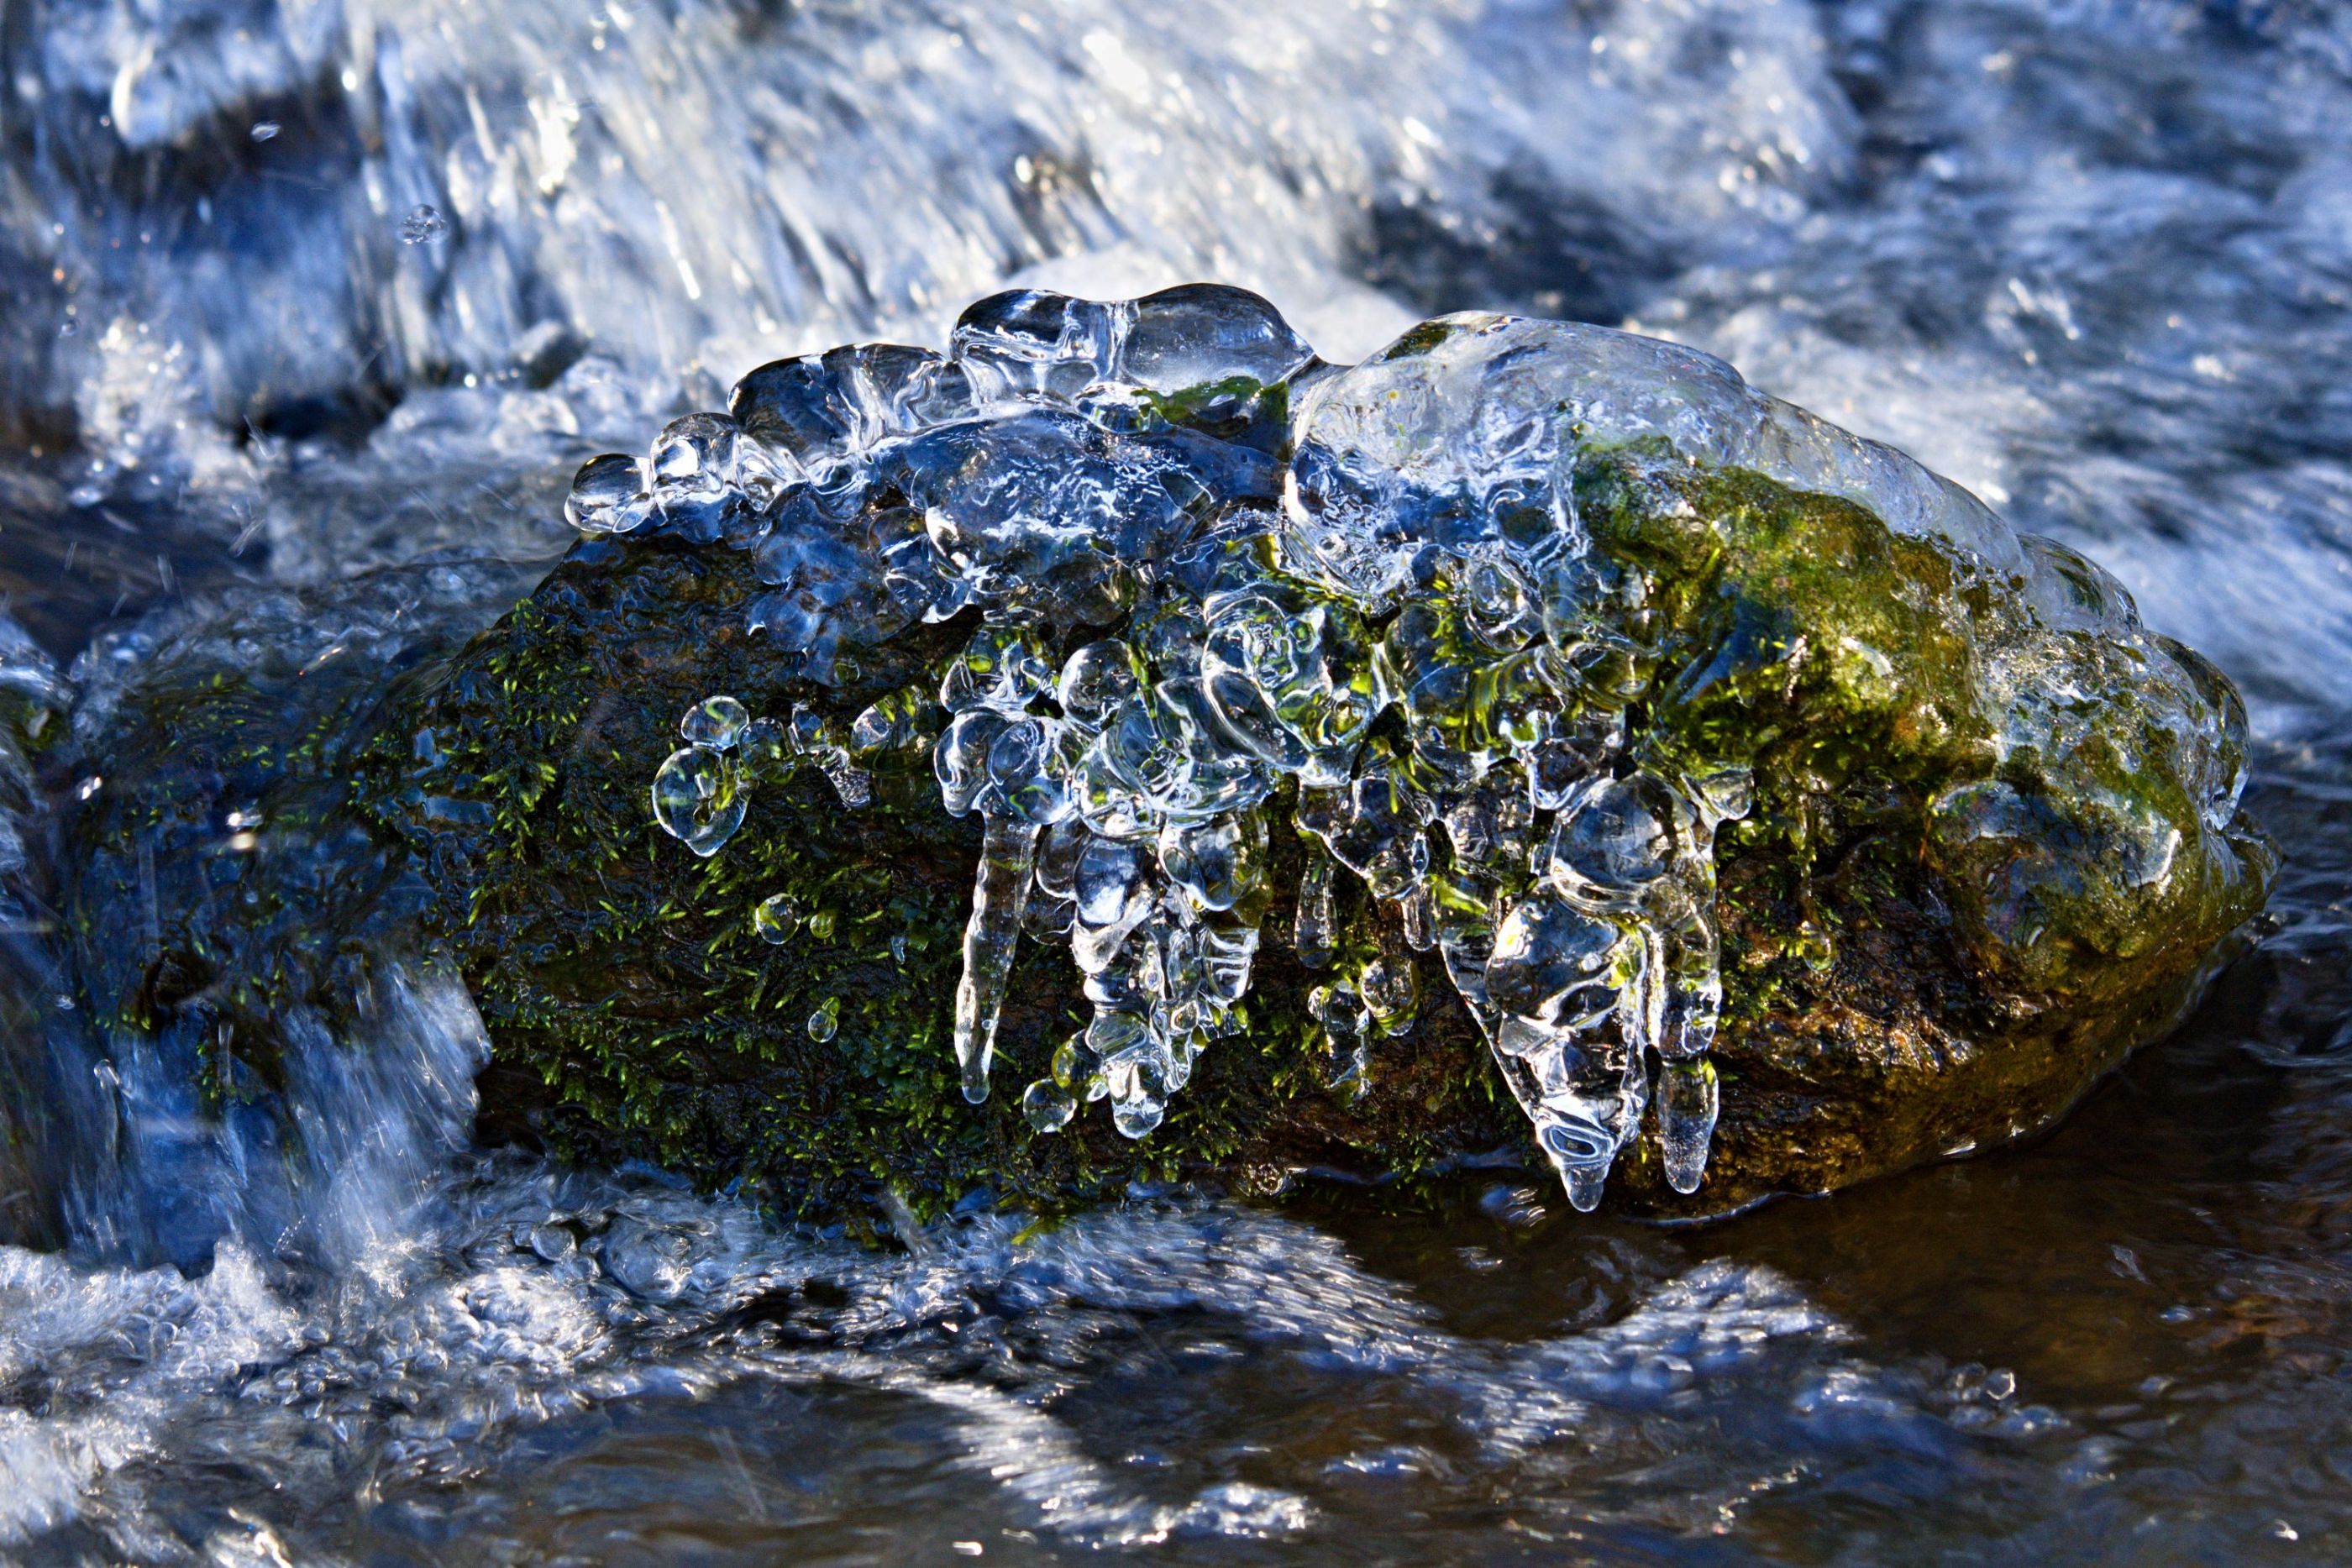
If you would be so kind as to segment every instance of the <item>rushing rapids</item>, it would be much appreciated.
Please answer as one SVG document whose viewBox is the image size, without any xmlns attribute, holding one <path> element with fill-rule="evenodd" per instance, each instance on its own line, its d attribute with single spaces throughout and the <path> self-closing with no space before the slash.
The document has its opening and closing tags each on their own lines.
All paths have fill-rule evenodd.
<svg viewBox="0 0 2352 1568">
<path fill-rule="evenodd" d="M 1896 711 L 1907 665 L 1925 660 L 1954 680 L 1899 716 L 1906 742 L 2006 767 L 2015 758 L 2099 791 L 2100 833 L 2134 885 L 2237 874 L 2227 838 L 2244 779 L 2243 718 L 2229 688 L 2197 654 L 2141 631 L 2124 591 L 2071 550 L 2013 533 L 1971 496 L 1903 456 L 1748 389 L 1726 364 L 1687 349 L 1594 327 L 1472 314 L 1430 321 L 1353 369 L 1325 364 L 1262 298 L 1200 284 L 1114 304 L 1017 290 L 967 309 L 945 352 L 869 345 L 765 365 L 736 385 L 728 411 L 675 420 L 644 459 L 607 455 L 582 467 L 565 511 L 583 533 L 652 535 L 752 552 L 764 591 L 744 613 L 821 685 L 907 626 L 976 612 L 971 640 L 929 684 L 890 694 L 844 727 L 806 706 L 772 719 L 724 695 L 695 706 L 652 786 L 656 820 L 698 855 L 716 855 L 742 823 L 751 788 L 813 762 L 854 809 L 869 798 L 861 757 L 928 747 L 945 810 L 985 823 L 955 1006 L 954 1047 L 967 1100 L 985 1100 L 1011 959 L 1022 931 L 1066 943 L 1095 1014 L 1024 1095 L 1029 1124 L 1049 1134 L 1098 1098 L 1129 1138 L 1150 1134 L 1212 1040 L 1234 1031 L 1266 915 L 1266 812 L 1287 810 L 1312 847 L 1292 915 L 1301 959 L 1334 972 L 1310 1000 L 1340 1086 L 1362 1084 L 1371 1042 L 1414 1021 L 1414 950 L 1435 950 L 1576 1207 L 1589 1209 L 1650 1111 L 1670 1185 L 1697 1190 L 1718 1113 L 1716 836 L 1750 813 L 1759 753 L 1775 745 L 1783 829 L 1843 762 L 1789 757 L 1771 704 L 1808 685 Z M 1964 777 L 1937 799 L 1933 834 L 1956 863 L 2028 838 L 2040 796 L 2001 778 Z M 1856 605 L 1830 646 L 1788 632 L 1740 586 L 1761 574 L 1781 593 L 1832 595 L 1848 573 Z M 1997 925 L 2050 918 L 2032 874 L 1991 867 Z M 2121 747 L 2094 717 L 2101 695 L 2126 689 L 2156 716 Z M 1343 926 L 1332 890 L 1342 867 L 1395 917 Z M 762 904 L 753 921 L 765 936 L 791 916 Z"/>
</svg>

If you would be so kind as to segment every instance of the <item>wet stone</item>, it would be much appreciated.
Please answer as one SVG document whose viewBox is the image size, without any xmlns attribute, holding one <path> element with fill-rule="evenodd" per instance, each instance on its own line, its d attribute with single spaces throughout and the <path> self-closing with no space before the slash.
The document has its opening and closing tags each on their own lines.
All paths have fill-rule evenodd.
<svg viewBox="0 0 2352 1568">
<path fill-rule="evenodd" d="M 872 344 L 760 367 L 717 412 L 675 420 L 641 457 L 603 456 L 582 467 L 566 511 L 579 529 L 750 555 L 761 583 L 736 623 L 820 695 L 929 628 L 970 627 L 912 682 L 848 706 L 709 697 L 690 711 L 652 787 L 656 821 L 699 856 L 717 856 L 743 824 L 747 800 L 814 767 L 851 817 L 876 807 L 882 780 L 929 776 L 940 810 L 980 830 L 947 1043 L 962 1098 L 986 1101 L 1022 937 L 1066 948 L 1090 1018 L 1071 1054 L 1020 1096 L 1030 1129 L 1062 1134 L 1095 1098 L 1128 1139 L 1155 1134 L 1219 1040 L 1244 1030 L 1267 935 L 1318 977 L 1307 999 L 1325 1075 L 1350 1101 L 1376 1093 L 1389 1044 L 1429 1027 L 1434 986 L 1476 1033 L 1573 1206 L 1590 1209 L 1629 1152 L 1651 1186 L 1697 1192 L 1758 1070 L 1718 1071 L 1719 1050 L 1826 1019 L 1832 994 L 1865 998 L 1865 955 L 1924 1028 L 1990 1031 L 2070 996 L 2095 999 L 2018 1123 L 2055 1114 L 2086 1071 L 2158 1025 L 2155 998 L 2192 987 L 2200 959 L 2261 901 L 2270 853 L 2239 815 L 2244 721 L 2226 682 L 2193 653 L 2140 630 L 2122 590 L 2060 546 L 2019 539 L 1964 491 L 1745 385 L 1727 366 L 1685 349 L 1596 328 L 1475 314 L 1429 321 L 1357 367 L 1327 367 L 1264 300 L 1234 288 L 1197 286 L 1105 303 L 1029 289 L 978 302 L 942 353 Z M 770 943 L 792 929 L 773 897 L 752 920 Z M 1915 923 L 1892 947 L 1871 902 Z"/>
<path fill-rule="evenodd" d="M 632 1294 L 652 1302 L 670 1302 L 683 1294 L 690 1280 L 693 1259 L 693 1239 L 676 1228 L 645 1221 L 625 1214 L 613 1220 L 601 1239 L 600 1257 L 604 1271 Z"/>
<path fill-rule="evenodd" d="M 577 1239 L 571 1230 L 562 1226 L 551 1223 L 533 1227 L 527 1235 L 527 1248 L 541 1260 L 550 1263 L 559 1262 L 572 1256 L 577 1249 Z"/>
</svg>

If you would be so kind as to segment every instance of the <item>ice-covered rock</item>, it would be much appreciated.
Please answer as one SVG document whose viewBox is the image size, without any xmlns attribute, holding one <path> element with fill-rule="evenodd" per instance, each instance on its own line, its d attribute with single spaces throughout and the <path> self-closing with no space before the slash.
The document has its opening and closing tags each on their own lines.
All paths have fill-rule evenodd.
<svg viewBox="0 0 2352 1568">
<path fill-rule="evenodd" d="M 790 1208 L 835 1207 L 879 1179 L 928 1205 L 982 1183 L 1055 1204 L 1192 1169 L 1272 1189 L 1303 1168 L 1414 1172 L 1501 1145 L 1539 1149 L 1573 1200 L 1701 1215 L 1999 1143 L 2045 1125 L 2128 1050 L 2179 1016 L 2266 893 L 2273 853 L 2240 812 L 2245 727 L 2234 690 L 2198 655 L 2145 629 L 2114 580 L 1908 461 L 1749 390 L 1728 367 L 1683 348 L 1591 327 L 1483 315 L 1428 321 L 1357 367 L 1326 364 L 1255 295 L 1199 284 L 1120 303 L 1023 291 L 974 305 L 942 353 L 868 344 L 759 368 L 729 402 L 581 470 L 573 552 L 488 632 L 366 609 L 405 581 L 186 612 L 173 655 L 89 665 L 68 752 L 146 764 L 89 769 L 70 805 L 68 913 L 84 990 L 118 1052 L 171 1052 L 241 1124 L 330 1019 L 383 993 L 385 957 L 423 949 L 465 976 L 493 1045 L 486 1127 L 763 1184 Z M 299 628 L 301 658 L 262 657 L 245 626 Z"/>
<path fill-rule="evenodd" d="M 1667 1184 L 1688 1194 L 1702 1182 L 1724 1092 L 1709 1054 L 1723 1022 L 1722 839 L 1780 856 L 1801 944 L 1827 944 L 1846 911 L 1820 909 L 1823 829 L 1847 858 L 1874 796 L 1936 870 L 1952 930 L 1985 972 L 2093 991 L 2185 910 L 2200 952 L 2258 902 L 2269 860 L 2234 816 L 2244 771 L 2243 720 L 2228 684 L 2197 655 L 2142 630 L 2122 589 L 2063 547 L 2017 537 L 1977 499 L 1905 457 L 1749 389 L 1727 365 L 1689 349 L 1591 326 L 1471 314 L 1426 322 L 1358 367 L 1328 366 L 1256 296 L 1202 284 L 1117 303 L 1021 290 L 971 306 L 944 354 L 869 346 L 761 367 L 737 386 L 730 413 L 675 421 L 644 461 L 602 456 L 582 468 L 571 511 L 582 529 L 758 550 L 762 579 L 801 590 L 795 613 L 759 599 L 747 621 L 819 687 L 918 621 L 971 627 L 928 688 L 888 695 L 848 727 L 860 750 L 929 748 L 943 809 L 983 821 L 951 1042 L 965 1099 L 985 1100 L 1012 959 L 1024 928 L 1069 948 L 1094 1016 L 1023 1098 L 1032 1125 L 1052 1132 L 1097 1097 L 1130 1138 L 1156 1129 L 1212 1041 L 1240 1032 L 1268 898 L 1267 818 L 1285 815 L 1310 846 L 1293 922 L 1300 961 L 1338 970 L 1311 1003 L 1339 1078 L 1361 1087 L 1368 1040 L 1412 1027 L 1412 949 L 1434 950 L 1574 1204 L 1586 1209 L 1648 1120 Z M 716 737 L 676 753 L 654 784 L 662 827 L 707 857 L 743 820 L 739 772 Z M 1337 867 L 1374 906 L 1352 936 L 1335 928 Z M 850 752 L 801 720 L 793 749 L 846 774 Z"/>
</svg>

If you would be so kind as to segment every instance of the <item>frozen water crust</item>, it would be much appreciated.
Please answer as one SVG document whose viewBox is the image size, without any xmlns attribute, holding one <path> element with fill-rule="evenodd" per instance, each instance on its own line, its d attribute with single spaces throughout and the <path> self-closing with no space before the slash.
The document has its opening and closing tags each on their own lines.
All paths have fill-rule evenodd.
<svg viewBox="0 0 2352 1568">
<path fill-rule="evenodd" d="M 2099 795 L 2107 840 L 2151 880 L 2173 874 L 2182 812 L 2131 783 L 2157 775 L 2220 834 L 2243 786 L 2243 719 L 2228 687 L 2198 655 L 2145 632 L 2113 579 L 2063 548 L 2018 536 L 1971 496 L 1904 456 L 1751 390 L 1728 365 L 1694 350 L 1591 326 L 1468 313 L 1423 323 L 1354 368 L 1329 366 L 1262 298 L 1197 284 L 1113 304 L 1026 289 L 967 309 L 945 352 L 870 344 L 761 366 L 736 385 L 728 410 L 674 421 L 643 458 L 609 455 L 583 466 L 566 508 L 577 528 L 752 551 L 765 591 L 744 612 L 817 682 L 914 622 L 969 616 L 974 633 L 930 685 L 890 695 L 844 726 L 808 708 L 761 718 L 727 695 L 697 705 L 652 786 L 656 818 L 698 855 L 720 852 L 756 784 L 813 761 L 855 809 L 868 798 L 861 757 L 928 747 L 946 810 L 984 821 L 953 1036 L 968 1100 L 988 1095 L 996 1019 L 1020 934 L 1066 944 L 1095 1013 L 1024 1097 L 1030 1124 L 1049 1134 L 1099 1098 L 1129 1137 L 1150 1134 L 1213 1040 L 1234 1032 L 1268 909 L 1267 814 L 1287 810 L 1309 848 L 1290 917 L 1301 960 L 1333 973 L 1311 1000 L 1339 1084 L 1360 1083 L 1375 1040 L 1411 1027 L 1418 1002 L 1412 950 L 1435 950 L 1575 1205 L 1591 1208 L 1618 1155 L 1650 1124 L 1672 1186 L 1697 1190 L 1718 1112 L 1716 837 L 1754 803 L 1757 758 L 1801 684 L 1895 719 L 1925 756 L 2037 757 Z M 2034 806 L 1977 767 L 1936 803 L 1932 833 L 1957 862 L 1979 841 L 2027 837 Z M 2101 694 L 2126 688 L 2158 716 L 2122 744 L 2097 735 Z M 1858 602 L 1814 647 L 1773 598 Z M 1390 913 L 1344 920 L 1343 873 Z M 1801 827 L 1809 775 L 1780 751 Z M 1980 923 L 2032 917 L 1998 890 Z"/>
</svg>

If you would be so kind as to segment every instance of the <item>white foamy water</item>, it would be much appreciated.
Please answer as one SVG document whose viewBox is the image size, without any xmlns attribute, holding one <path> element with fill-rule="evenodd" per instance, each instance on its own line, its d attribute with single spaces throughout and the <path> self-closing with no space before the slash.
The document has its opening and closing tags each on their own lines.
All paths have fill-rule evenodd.
<svg viewBox="0 0 2352 1568">
<path fill-rule="evenodd" d="M 2263 725 L 2297 729 L 2347 698 L 2335 661 L 2291 656 L 2260 631 L 2277 613 L 2340 646 L 2348 631 L 2339 379 L 2347 252 L 2344 31 L 2326 11 L 2166 5 L 1666 5 L 1561 8 L 1530 0 L 1136 10 L 1065 0 L 1007 6 L 499 5 L 181 6 L 154 21 L 95 2 L 47 5 L 37 41 L 16 47 L 19 117 L 43 133 L 15 159 L 7 236 L 32 291 L 9 339 L 8 408 L 70 414 L 94 468 L 67 476 L 89 497 L 175 497 L 272 544 L 278 570 L 312 575 L 456 542 L 546 551 L 545 486 L 568 464 L 766 359 L 860 338 L 937 342 L 961 303 L 1010 279 L 1110 298 L 1203 276 L 1266 292 L 1328 355 L 1360 355 L 1413 315 L 1493 306 L 1643 325 L 1723 354 L 1761 386 L 1952 474 L 2026 526 L 2083 547 L 2124 578 L 2157 625 L 2198 644 L 2249 685 Z M 356 467 L 304 433 L 364 423 L 402 399 Z M 401 222 L 421 204 L 446 216 L 446 234 L 403 244 Z"/>
<path fill-rule="evenodd" d="M 392 1525 L 428 1501 L 488 1524 L 513 1525 L 513 1453 L 539 1433 L 565 1445 L 625 1410 L 855 1393 L 877 1396 L 834 1430 L 840 1471 L 855 1476 L 855 1443 L 919 1427 L 921 1506 L 947 1502 L 991 1538 L 1006 1530 L 1082 1549 L 1206 1535 L 1249 1539 L 1314 1533 L 1321 1511 L 1250 1460 L 1255 1446 L 1169 1430 L 1158 1458 L 1121 1452 L 1088 1404 L 1138 1377 L 1128 1354 L 1140 1342 L 1181 1366 L 1235 1367 L 1357 1387 L 1424 1409 L 1439 1442 L 1497 1478 L 1580 1449 L 1679 1432 L 1739 1470 L 1757 1462 L 1745 1441 L 1724 1445 L 1705 1408 L 1768 1385 L 1784 1423 L 1860 1457 L 1883 1427 L 1931 1448 L 1958 1441 L 1950 1396 L 1855 1354 L 1851 1333 L 1772 1270 L 1717 1261 L 1635 1286 L 1622 1316 L 1591 1329 L 1521 1341 L 1464 1337 L 1312 1227 L 1261 1214 L 1181 1203 L 1092 1216 L 1034 1242 L 1014 1239 L 1015 1222 L 970 1218 L 879 1254 L 811 1233 L 776 1232 L 746 1208 L 648 1186 L 497 1166 L 468 1168 L 436 1189 L 431 1218 L 381 1231 L 326 1282 L 270 1267 L 230 1241 L 204 1277 L 89 1267 L 16 1249 L 0 1250 L 0 1377 L 41 1380 L 39 1406 L 0 1414 L 0 1453 L 16 1484 L 0 1508 L 0 1541 L 21 1546 L 70 1526 L 137 1555 L 173 1536 L 210 1552 L 240 1518 L 266 1521 L 303 1556 L 350 1541 L 351 1507 Z M 156 1517 L 161 1477 L 191 1465 L 227 1467 L 218 1495 Z M 1413 1468 L 1390 1446 L 1334 1454 L 1307 1475 Z"/>
</svg>

